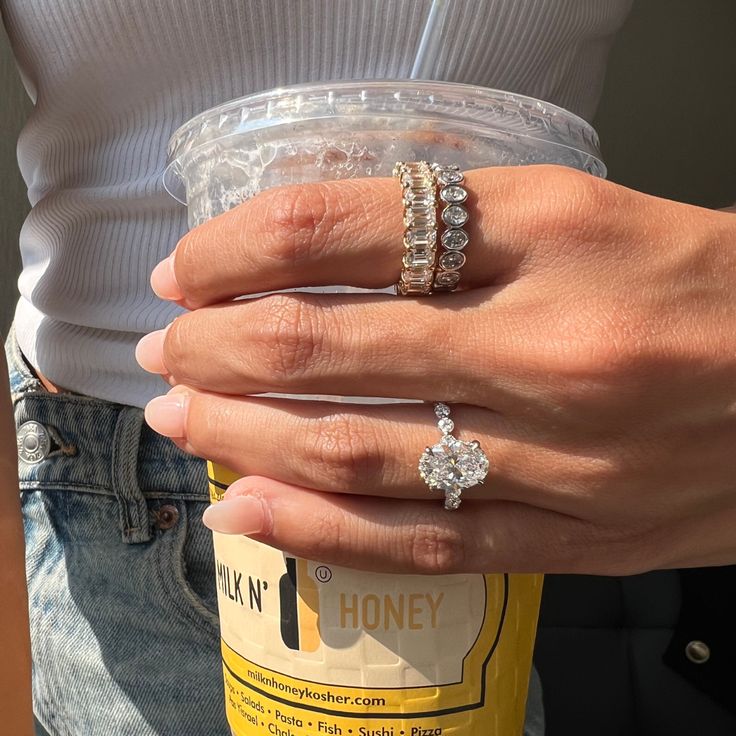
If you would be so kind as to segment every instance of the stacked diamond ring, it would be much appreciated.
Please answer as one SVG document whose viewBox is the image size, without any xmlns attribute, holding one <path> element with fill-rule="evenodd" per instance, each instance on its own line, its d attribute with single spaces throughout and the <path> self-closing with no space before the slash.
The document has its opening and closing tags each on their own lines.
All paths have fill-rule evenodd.
<svg viewBox="0 0 736 736">
<path fill-rule="evenodd" d="M 458 166 L 419 161 L 396 163 L 393 174 L 400 179 L 403 191 L 404 215 L 404 255 L 402 261 L 402 272 L 396 287 L 397 293 L 403 296 L 431 294 L 435 291 L 455 291 L 460 281 L 460 270 L 465 263 L 466 257 L 463 251 L 470 239 L 463 228 L 470 216 L 464 204 L 469 194 L 462 184 L 465 178 Z M 444 230 L 441 236 L 441 254 L 437 254 L 438 224 L 437 212 L 438 204 L 438 189 L 442 207 L 440 218 Z"/>
<path fill-rule="evenodd" d="M 442 252 L 439 256 L 433 282 L 433 291 L 452 291 L 456 289 L 460 280 L 460 270 L 467 260 L 463 250 L 469 241 L 468 234 L 463 228 L 469 218 L 469 212 L 463 204 L 467 199 L 467 190 L 462 186 L 464 176 L 455 165 L 442 166 L 434 162 L 431 168 L 435 175 L 437 184 L 440 188 L 439 197 L 443 204 L 441 219 L 446 228 L 441 237 Z"/>
<path fill-rule="evenodd" d="M 400 179 L 403 190 L 404 216 L 404 255 L 402 261 L 402 273 L 396 288 L 398 293 L 404 296 L 430 294 L 432 290 L 436 257 L 437 226 L 436 209 L 436 187 L 435 178 L 429 164 L 425 161 L 417 162 L 397 162 L 393 174 Z"/>
</svg>

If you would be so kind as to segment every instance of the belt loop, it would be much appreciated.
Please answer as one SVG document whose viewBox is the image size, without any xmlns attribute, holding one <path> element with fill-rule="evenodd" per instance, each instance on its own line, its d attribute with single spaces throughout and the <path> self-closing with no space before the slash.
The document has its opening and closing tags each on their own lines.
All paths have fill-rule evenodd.
<svg viewBox="0 0 736 736">
<path fill-rule="evenodd" d="M 151 538 L 151 528 L 147 503 L 138 483 L 138 455 L 143 419 L 143 411 L 135 407 L 124 407 L 120 412 L 116 425 L 113 440 L 112 465 L 112 486 L 119 504 L 119 520 L 123 543 L 147 543 Z"/>
</svg>

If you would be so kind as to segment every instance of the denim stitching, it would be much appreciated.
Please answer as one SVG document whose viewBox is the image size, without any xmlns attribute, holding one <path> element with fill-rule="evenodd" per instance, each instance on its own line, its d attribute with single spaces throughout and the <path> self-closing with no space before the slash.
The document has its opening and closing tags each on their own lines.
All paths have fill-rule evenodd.
<svg viewBox="0 0 736 736">
<path fill-rule="evenodd" d="M 169 541 L 168 545 L 159 544 L 157 548 L 157 573 L 163 589 L 167 592 L 170 603 L 184 618 L 210 637 L 219 638 L 219 627 L 217 623 L 217 614 L 209 610 L 194 592 L 187 582 L 183 567 L 183 557 L 184 543 L 188 529 L 188 515 L 186 507 L 177 506 L 180 516 L 179 522 L 181 530 L 180 534 L 175 536 L 175 541 Z M 172 556 L 174 563 L 178 566 L 175 571 L 176 577 L 176 585 L 172 584 L 173 578 L 170 561 L 163 559 L 166 547 L 173 552 Z M 181 604 L 182 592 L 186 597 L 188 603 L 187 607 Z"/>
<path fill-rule="evenodd" d="M 112 474 L 113 489 L 119 503 L 122 538 L 125 543 L 138 543 L 151 541 L 148 507 L 138 485 L 137 474 L 137 457 L 142 425 L 142 413 L 138 408 L 127 407 L 120 412 L 113 437 Z"/>
<path fill-rule="evenodd" d="M 77 491 L 83 493 L 89 492 L 98 495 L 115 496 L 115 494 L 109 487 L 90 484 L 83 484 L 51 481 L 20 480 L 20 491 L 41 491 L 48 492 L 56 490 L 69 491 Z"/>
<path fill-rule="evenodd" d="M 90 484 L 72 483 L 52 481 L 22 480 L 20 484 L 20 491 L 39 491 L 48 493 L 55 491 L 89 493 L 107 496 L 115 496 L 114 492 L 107 486 L 103 486 Z M 209 498 L 204 494 L 171 493 L 167 492 L 151 491 L 153 492 L 142 492 L 145 499 L 171 499 L 194 502 L 208 502 Z"/>
</svg>

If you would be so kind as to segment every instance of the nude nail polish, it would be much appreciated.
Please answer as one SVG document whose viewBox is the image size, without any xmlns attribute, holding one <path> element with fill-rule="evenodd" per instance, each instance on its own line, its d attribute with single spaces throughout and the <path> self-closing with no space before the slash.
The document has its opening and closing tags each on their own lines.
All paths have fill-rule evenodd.
<svg viewBox="0 0 736 736">
<path fill-rule="evenodd" d="M 238 496 L 231 499 L 224 500 L 207 507 L 202 517 L 204 525 L 213 531 L 227 534 L 253 534 L 263 531 L 265 527 L 265 512 L 262 499 L 254 496 Z"/>
<path fill-rule="evenodd" d="M 174 269 L 174 253 L 156 265 L 151 274 L 150 283 L 153 290 L 156 295 L 163 299 L 177 301 L 183 299 L 183 294 L 177 281 Z"/>
<path fill-rule="evenodd" d="M 149 426 L 158 433 L 168 437 L 182 438 L 186 437 L 186 424 L 189 399 L 189 395 L 183 391 L 154 398 L 145 406 L 145 419 Z"/>
<path fill-rule="evenodd" d="M 163 359 L 163 348 L 165 336 L 168 329 L 168 325 L 165 329 L 152 332 L 144 336 L 137 344 L 135 350 L 135 357 L 140 366 L 145 370 L 152 373 L 160 374 L 164 374 L 168 372 Z"/>
</svg>

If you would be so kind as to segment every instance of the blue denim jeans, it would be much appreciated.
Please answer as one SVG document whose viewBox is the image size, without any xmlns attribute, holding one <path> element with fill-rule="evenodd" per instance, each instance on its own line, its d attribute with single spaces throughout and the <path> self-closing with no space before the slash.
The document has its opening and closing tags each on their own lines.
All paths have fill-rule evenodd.
<svg viewBox="0 0 736 736">
<path fill-rule="evenodd" d="M 49 394 L 24 359 L 11 331 L 6 346 L 16 427 L 34 421 L 47 430 L 52 447 L 39 463 L 18 462 L 25 529 L 33 656 L 33 690 L 35 715 L 50 736 L 225 736 L 229 731 L 225 719 L 211 534 L 200 523 L 208 501 L 205 462 L 187 455 L 147 426 L 140 409 L 73 394 Z"/>
<path fill-rule="evenodd" d="M 18 462 L 26 540 L 26 554 L 33 656 L 33 692 L 36 717 L 49 736 L 225 736 L 230 733 L 225 720 L 213 554 L 210 534 L 200 522 L 208 502 L 205 461 L 187 455 L 144 423 L 142 410 L 76 394 L 52 394 L 46 391 L 21 353 L 12 330 L 5 344 L 16 427 L 35 421 L 49 433 L 50 449 L 38 463 Z M 541 693 L 535 674 L 528 704 L 526 736 L 540 736 L 543 732 Z"/>
</svg>

